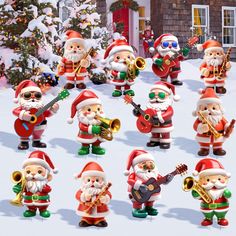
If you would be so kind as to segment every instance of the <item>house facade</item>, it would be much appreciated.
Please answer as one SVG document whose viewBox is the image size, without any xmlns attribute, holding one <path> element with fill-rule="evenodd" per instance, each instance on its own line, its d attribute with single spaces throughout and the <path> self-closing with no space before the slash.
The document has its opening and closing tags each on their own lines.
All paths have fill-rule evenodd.
<svg viewBox="0 0 236 236">
<path fill-rule="evenodd" d="M 231 59 L 236 60 L 236 0 L 152 0 L 95 0 L 97 5 L 97 10 L 101 15 L 101 19 L 102 25 L 107 27 L 112 30 L 116 29 L 122 31 L 122 34 L 126 37 L 130 44 L 134 46 L 137 50 L 139 55 L 143 56 L 142 39 L 141 34 L 144 29 L 146 19 L 150 19 L 153 30 L 156 38 L 163 33 L 171 33 L 175 35 L 179 38 L 179 42 L 181 46 L 185 45 L 187 43 L 187 39 L 192 36 L 194 29 L 200 36 L 200 41 L 203 42 L 209 38 L 214 38 L 222 43 L 222 44 L 226 51 L 228 47 L 232 47 Z M 59 12 L 63 21 L 67 18 L 68 12 L 67 6 L 73 5 L 74 0 L 59 0 Z M 202 55 L 194 49 L 190 54 L 190 58 L 195 58 L 202 57 Z"/>
<path fill-rule="evenodd" d="M 130 43 L 138 49 L 140 55 L 142 55 L 142 40 L 139 34 L 143 31 L 145 24 L 145 19 L 150 19 L 155 36 L 155 38 L 164 33 L 171 33 L 177 36 L 181 46 L 187 43 L 187 39 L 192 36 L 193 29 L 199 34 L 201 35 L 200 39 L 202 43 L 209 38 L 214 38 L 222 43 L 223 47 L 227 50 L 227 48 L 232 47 L 231 59 L 236 59 L 236 0 L 164 0 L 166 1 L 158 0 L 122 0 L 96 0 L 98 12 L 102 14 L 102 24 L 108 26 L 123 24 L 123 33 L 127 38 Z M 194 49 L 190 55 L 192 58 L 201 57 L 202 55 Z M 120 3 L 119 7 L 123 5 L 123 9 L 114 9 L 112 7 L 115 2 Z M 134 2 L 138 4 L 138 8 L 133 11 Z"/>
</svg>

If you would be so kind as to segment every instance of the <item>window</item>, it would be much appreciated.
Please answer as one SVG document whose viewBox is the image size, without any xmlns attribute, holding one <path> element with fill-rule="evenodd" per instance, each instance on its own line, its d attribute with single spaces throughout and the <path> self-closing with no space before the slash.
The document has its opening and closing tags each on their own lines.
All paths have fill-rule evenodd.
<svg viewBox="0 0 236 236">
<path fill-rule="evenodd" d="M 192 27 L 195 33 L 198 33 L 196 34 L 200 35 L 200 43 L 202 43 L 206 41 L 209 29 L 209 6 L 205 5 L 192 5 Z"/>
<path fill-rule="evenodd" d="M 222 36 L 223 46 L 235 46 L 236 44 L 236 8 L 234 7 L 222 7 Z"/>
</svg>

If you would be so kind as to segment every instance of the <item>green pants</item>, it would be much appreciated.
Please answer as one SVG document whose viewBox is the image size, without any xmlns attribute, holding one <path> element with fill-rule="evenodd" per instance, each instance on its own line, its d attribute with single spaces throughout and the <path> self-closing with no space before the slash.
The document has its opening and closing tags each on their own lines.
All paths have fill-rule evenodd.
<svg viewBox="0 0 236 236">
<path fill-rule="evenodd" d="M 203 212 L 204 215 L 206 219 L 211 220 L 211 222 L 214 216 L 214 214 L 217 218 L 217 220 L 224 219 L 225 219 L 225 217 L 227 213 L 227 211 L 221 212 L 212 211 L 212 212 L 207 213 Z"/>
</svg>

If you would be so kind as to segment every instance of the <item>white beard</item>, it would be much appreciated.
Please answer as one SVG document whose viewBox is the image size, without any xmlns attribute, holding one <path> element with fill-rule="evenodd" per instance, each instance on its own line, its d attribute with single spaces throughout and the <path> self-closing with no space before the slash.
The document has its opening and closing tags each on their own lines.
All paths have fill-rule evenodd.
<svg viewBox="0 0 236 236">
<path fill-rule="evenodd" d="M 27 174 L 26 177 L 26 187 L 27 191 L 28 191 L 34 194 L 34 193 L 41 192 L 44 186 L 48 183 L 47 176 L 47 174 L 44 178 L 42 175 L 38 174 L 37 173 L 34 177 L 34 181 L 32 181 L 32 176 L 31 174 Z"/>
<path fill-rule="evenodd" d="M 134 171 L 136 175 L 136 176 L 145 181 L 149 180 L 151 178 L 155 178 L 155 180 L 158 176 L 158 172 L 157 168 L 155 168 L 149 172 L 147 171 L 149 170 L 144 170 L 139 168 L 138 165 L 135 165 L 134 167 Z"/>
<path fill-rule="evenodd" d="M 167 55 L 172 56 L 172 55 L 180 50 L 179 46 L 176 48 L 171 47 L 173 48 L 167 48 L 169 47 L 165 48 L 165 49 L 160 46 L 158 46 L 157 49 L 158 53 L 163 57 L 165 57 Z"/>
<path fill-rule="evenodd" d="M 81 187 L 82 192 L 86 194 L 88 194 L 94 196 L 98 195 L 102 190 L 102 189 L 105 185 L 105 182 L 100 183 L 102 184 L 95 182 L 93 184 L 90 182 L 87 183 L 82 185 L 84 186 Z M 92 187 L 90 186 L 94 185 L 94 187 Z"/>
<path fill-rule="evenodd" d="M 154 109 L 158 111 L 163 111 L 167 110 L 169 106 L 171 106 L 173 102 L 171 98 L 166 99 L 164 102 L 160 102 L 156 101 L 157 100 L 155 99 L 153 99 L 148 102 L 146 106 L 148 108 Z M 151 102 L 151 101 L 155 101 L 157 102 Z"/>
<path fill-rule="evenodd" d="M 224 56 L 205 56 L 204 59 L 207 65 L 210 66 L 214 66 L 216 67 L 222 64 L 223 62 Z"/>
<path fill-rule="evenodd" d="M 111 69 L 119 72 L 127 72 L 128 68 L 126 64 L 123 63 L 125 62 L 115 62 L 113 61 L 109 64 L 111 65 Z"/>
<path fill-rule="evenodd" d="M 30 110 L 31 108 L 35 108 L 37 109 L 42 108 L 44 104 L 43 103 L 42 99 L 40 100 L 34 99 L 34 102 L 32 102 L 32 99 L 28 100 L 23 99 L 25 98 L 20 98 L 20 99 L 19 103 L 22 108 L 26 110 Z"/>
<path fill-rule="evenodd" d="M 219 183 L 221 182 L 217 180 L 217 182 L 216 183 L 208 182 L 207 185 L 203 186 L 203 187 L 213 200 L 216 200 L 220 198 L 223 194 L 225 189 L 226 189 L 227 185 L 226 183 Z M 213 189 L 211 188 L 215 187 L 215 189 Z"/>
<path fill-rule="evenodd" d="M 96 119 L 95 118 L 96 115 L 103 117 L 106 116 L 104 115 L 106 114 L 97 112 L 97 114 L 93 112 L 92 111 L 90 115 L 86 115 L 86 117 L 82 112 L 78 112 L 78 118 L 79 122 L 80 122 L 86 125 L 100 125 L 101 123 L 102 122 Z"/>
<path fill-rule="evenodd" d="M 201 111 L 202 115 L 203 113 L 204 115 L 209 122 L 214 126 L 216 126 L 223 118 L 223 112 L 219 110 L 218 111 L 214 110 L 207 110 L 205 111 Z M 212 114 L 210 115 L 209 115 L 209 111 Z M 202 121 L 201 117 L 198 118 Z M 208 115 L 205 116 L 205 114 L 208 114 Z"/>
<path fill-rule="evenodd" d="M 75 62 L 79 62 L 84 56 L 84 51 L 80 52 L 73 53 L 75 52 L 73 51 L 67 51 L 69 50 L 65 51 L 64 56 L 66 59 L 75 63 Z"/>
</svg>

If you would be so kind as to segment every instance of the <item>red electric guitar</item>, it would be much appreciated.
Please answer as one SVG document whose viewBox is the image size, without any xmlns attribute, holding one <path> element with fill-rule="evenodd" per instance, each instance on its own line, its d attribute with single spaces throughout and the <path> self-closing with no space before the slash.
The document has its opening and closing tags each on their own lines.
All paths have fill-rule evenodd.
<svg viewBox="0 0 236 236">
<path fill-rule="evenodd" d="M 127 104 L 130 104 L 139 111 L 141 115 L 138 118 L 136 124 L 139 131 L 143 133 L 150 133 L 152 128 L 152 127 L 155 123 L 153 119 L 153 115 L 154 116 L 157 114 L 152 110 L 154 109 L 146 109 L 145 111 L 140 108 L 135 102 L 134 104 L 132 97 L 128 95 L 126 95 L 125 94 L 124 99 Z"/>
<path fill-rule="evenodd" d="M 173 68 L 176 64 L 174 60 L 180 56 L 181 54 L 182 56 L 182 50 L 176 52 L 171 56 L 167 55 L 163 58 L 163 62 L 162 66 L 157 66 L 157 65 L 153 63 L 152 68 L 152 69 L 156 75 L 160 77 L 164 77 L 167 76 L 171 68 Z M 186 47 L 190 49 L 199 41 L 199 37 L 198 36 L 194 36 L 189 39 L 187 44 L 184 47 L 185 49 Z"/>
<path fill-rule="evenodd" d="M 32 135 L 33 131 L 35 126 L 38 125 L 43 122 L 45 118 L 43 114 L 43 113 L 51 107 L 57 102 L 60 100 L 62 100 L 69 96 L 69 94 L 68 90 L 64 90 L 58 94 L 56 98 L 55 98 L 50 102 L 40 109 L 33 108 L 29 110 L 29 111 L 32 116 L 30 121 L 25 121 L 18 118 L 15 122 L 14 125 L 15 130 L 17 134 L 21 137 L 28 137 Z"/>
</svg>

